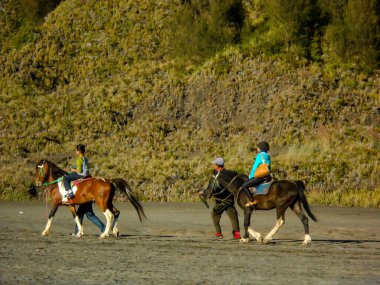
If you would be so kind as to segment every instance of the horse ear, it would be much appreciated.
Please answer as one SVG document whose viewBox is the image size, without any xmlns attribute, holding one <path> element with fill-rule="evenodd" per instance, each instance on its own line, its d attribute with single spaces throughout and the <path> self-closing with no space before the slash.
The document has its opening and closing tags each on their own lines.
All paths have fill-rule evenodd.
<svg viewBox="0 0 380 285">
<path fill-rule="evenodd" d="M 305 185 L 306 187 L 308 185 L 311 179 L 310 177 L 303 177 L 303 179 L 302 177 L 300 181 L 302 181 Z"/>
<path fill-rule="evenodd" d="M 40 160 L 41 161 L 37 164 L 36 168 L 42 168 L 44 163 L 46 162 L 45 159 L 44 159 Z"/>
</svg>

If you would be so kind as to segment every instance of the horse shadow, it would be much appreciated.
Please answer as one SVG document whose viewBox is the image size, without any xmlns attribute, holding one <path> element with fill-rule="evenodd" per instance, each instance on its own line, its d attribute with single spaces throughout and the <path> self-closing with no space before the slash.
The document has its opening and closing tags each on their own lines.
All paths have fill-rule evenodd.
<svg viewBox="0 0 380 285">
<path fill-rule="evenodd" d="M 336 240 L 332 239 L 315 239 L 312 241 L 317 242 L 325 242 L 341 244 L 354 244 L 371 243 L 380 243 L 380 240 L 361 240 L 347 239 L 349 240 L 344 239 L 340 239 Z"/>
<path fill-rule="evenodd" d="M 159 234 L 120 234 L 116 239 L 126 239 L 130 238 L 139 239 L 179 239 L 184 239 L 193 240 L 194 237 L 187 236 L 183 236 Z M 327 243 L 339 245 L 340 244 L 362 244 L 371 243 L 375 244 L 379 243 L 380 245 L 380 240 L 370 239 L 363 239 L 359 240 L 355 239 L 313 239 L 311 244 L 320 243 Z M 297 239 L 273 239 L 266 245 L 290 244 L 288 245 L 302 243 L 303 240 Z M 225 239 L 216 241 L 221 242 L 225 241 L 227 242 L 231 240 Z M 251 240 L 250 244 L 254 244 L 258 243 L 254 240 Z M 110 238 L 116 238 L 111 233 Z M 98 235 L 90 235 L 95 237 Z M 209 240 L 214 240 L 213 238 Z"/>
<path fill-rule="evenodd" d="M 356 244 L 375 243 L 379 243 L 380 245 L 380 240 L 375 240 L 371 239 L 369 240 L 361 239 L 363 240 L 347 239 L 314 239 L 313 238 L 312 243 L 323 243 L 342 244 Z M 299 243 L 303 241 L 301 240 L 287 239 L 274 239 L 276 240 L 271 240 L 270 244 L 283 243 L 293 244 L 294 243 Z"/>
<path fill-rule="evenodd" d="M 118 238 L 124 239 L 125 238 L 177 238 L 180 236 L 170 235 L 158 235 L 140 234 L 120 234 Z"/>
<path fill-rule="evenodd" d="M 312 243 L 321 243 L 344 244 L 352 244 L 379 243 L 380 245 L 380 240 L 370 239 L 369 240 L 365 239 L 358 240 L 352 239 L 313 239 Z M 124 239 L 131 238 L 142 238 L 147 239 L 151 238 L 158 239 L 170 239 L 187 238 L 191 239 L 194 237 L 188 237 L 172 235 L 146 234 L 121 234 L 118 238 Z M 298 244 L 304 240 L 294 239 L 273 239 L 275 240 L 271 240 L 269 244 Z M 223 241 L 228 241 L 228 239 L 224 239 L 226 240 L 220 240 Z M 253 244 L 256 241 L 252 240 Z"/>
</svg>

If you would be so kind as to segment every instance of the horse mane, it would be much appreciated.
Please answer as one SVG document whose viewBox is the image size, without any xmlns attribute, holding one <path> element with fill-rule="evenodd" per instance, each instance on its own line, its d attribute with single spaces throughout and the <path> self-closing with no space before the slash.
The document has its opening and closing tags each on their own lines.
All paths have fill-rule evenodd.
<svg viewBox="0 0 380 285">
<path fill-rule="evenodd" d="M 232 182 L 231 186 L 233 186 L 234 191 L 238 191 L 238 190 L 241 186 L 248 178 L 248 176 L 242 173 L 232 170 L 223 169 L 220 176 L 219 177 L 226 185 Z"/>
<path fill-rule="evenodd" d="M 223 172 L 223 174 L 228 176 L 231 177 L 235 176 L 239 173 L 237 171 L 224 169 Z"/>
<path fill-rule="evenodd" d="M 238 171 L 224 169 L 223 172 L 223 176 L 227 177 L 229 179 L 233 179 L 235 178 L 236 180 L 244 182 L 245 181 L 248 179 L 248 176 L 242 173 L 236 172 Z"/>
<path fill-rule="evenodd" d="M 44 163 L 47 163 L 49 165 L 52 177 L 55 179 L 56 179 L 68 173 L 59 167 L 54 163 L 46 159 L 42 159 L 37 165 L 36 168 L 37 170 L 38 165 L 40 165 Z"/>
</svg>

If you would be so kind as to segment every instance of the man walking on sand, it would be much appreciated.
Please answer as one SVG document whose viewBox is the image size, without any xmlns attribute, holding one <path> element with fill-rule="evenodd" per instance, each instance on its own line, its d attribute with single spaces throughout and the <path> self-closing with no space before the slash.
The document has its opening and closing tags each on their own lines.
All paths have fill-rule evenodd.
<svg viewBox="0 0 380 285">
<path fill-rule="evenodd" d="M 222 239 L 223 235 L 221 230 L 220 221 L 223 212 L 226 212 L 230 220 L 233 229 L 232 234 L 234 239 L 241 239 L 240 232 L 239 222 L 238 218 L 237 211 L 234 205 L 234 198 L 233 194 L 226 189 L 224 189 L 219 185 L 211 194 L 215 200 L 215 205 L 211 213 L 213 223 L 216 230 L 215 237 L 218 239 Z M 218 157 L 212 161 L 214 168 L 214 176 L 217 176 L 220 172 L 224 171 L 224 158 Z M 205 191 L 203 190 L 197 193 L 202 197 L 206 196 Z"/>
</svg>

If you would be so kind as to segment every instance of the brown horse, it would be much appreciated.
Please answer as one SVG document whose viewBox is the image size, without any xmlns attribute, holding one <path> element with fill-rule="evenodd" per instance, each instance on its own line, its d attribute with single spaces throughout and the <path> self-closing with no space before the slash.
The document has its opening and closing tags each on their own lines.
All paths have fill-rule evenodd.
<svg viewBox="0 0 380 285">
<path fill-rule="evenodd" d="M 63 187 L 61 177 L 67 173 L 51 162 L 46 160 L 42 160 L 36 165 L 35 186 L 45 186 L 45 192 L 49 193 L 52 201 L 52 207 L 45 230 L 41 234 L 45 236 L 49 234 L 50 229 L 53 218 L 59 206 L 64 205 L 69 207 L 78 226 L 78 232 L 77 237 L 83 236 L 83 229 L 76 212 L 75 205 L 78 205 L 90 202 L 96 202 L 99 208 L 104 214 L 107 221 L 105 230 L 100 236 L 101 239 L 109 236 L 109 231 L 113 223 L 113 232 L 116 237 L 120 234 L 117 228 L 117 219 L 120 213 L 119 210 L 114 207 L 112 202 L 115 194 L 115 190 L 118 189 L 126 196 L 137 211 L 140 221 L 146 218 L 143 208 L 138 199 L 133 195 L 127 182 L 120 178 L 113 179 L 93 178 L 82 182 L 76 186 L 77 188 L 75 198 L 71 199 L 63 203 L 62 195 L 59 189 Z"/>
<path fill-rule="evenodd" d="M 289 206 L 303 223 L 305 234 L 303 244 L 307 245 L 311 242 L 311 238 L 309 232 L 308 218 L 303 211 L 302 206 L 312 220 L 317 221 L 316 217 L 312 213 L 305 196 L 305 184 L 301 181 L 280 180 L 272 182 L 267 195 L 256 195 L 255 199 L 257 203 L 254 207 L 245 207 L 249 199 L 245 191 L 241 191 L 241 186 L 248 178 L 246 175 L 237 173 L 237 172 L 224 169 L 211 179 L 205 192 L 210 193 L 216 189 L 220 189 L 220 187 L 233 193 L 238 204 L 244 211 L 244 226 L 245 230 L 244 237 L 240 240 L 243 242 L 248 242 L 250 233 L 258 242 L 268 243 L 278 231 L 285 224 L 285 212 Z M 276 223 L 273 229 L 262 239 L 261 234 L 255 231 L 250 226 L 252 210 L 268 210 L 276 208 L 277 218 Z"/>
</svg>

